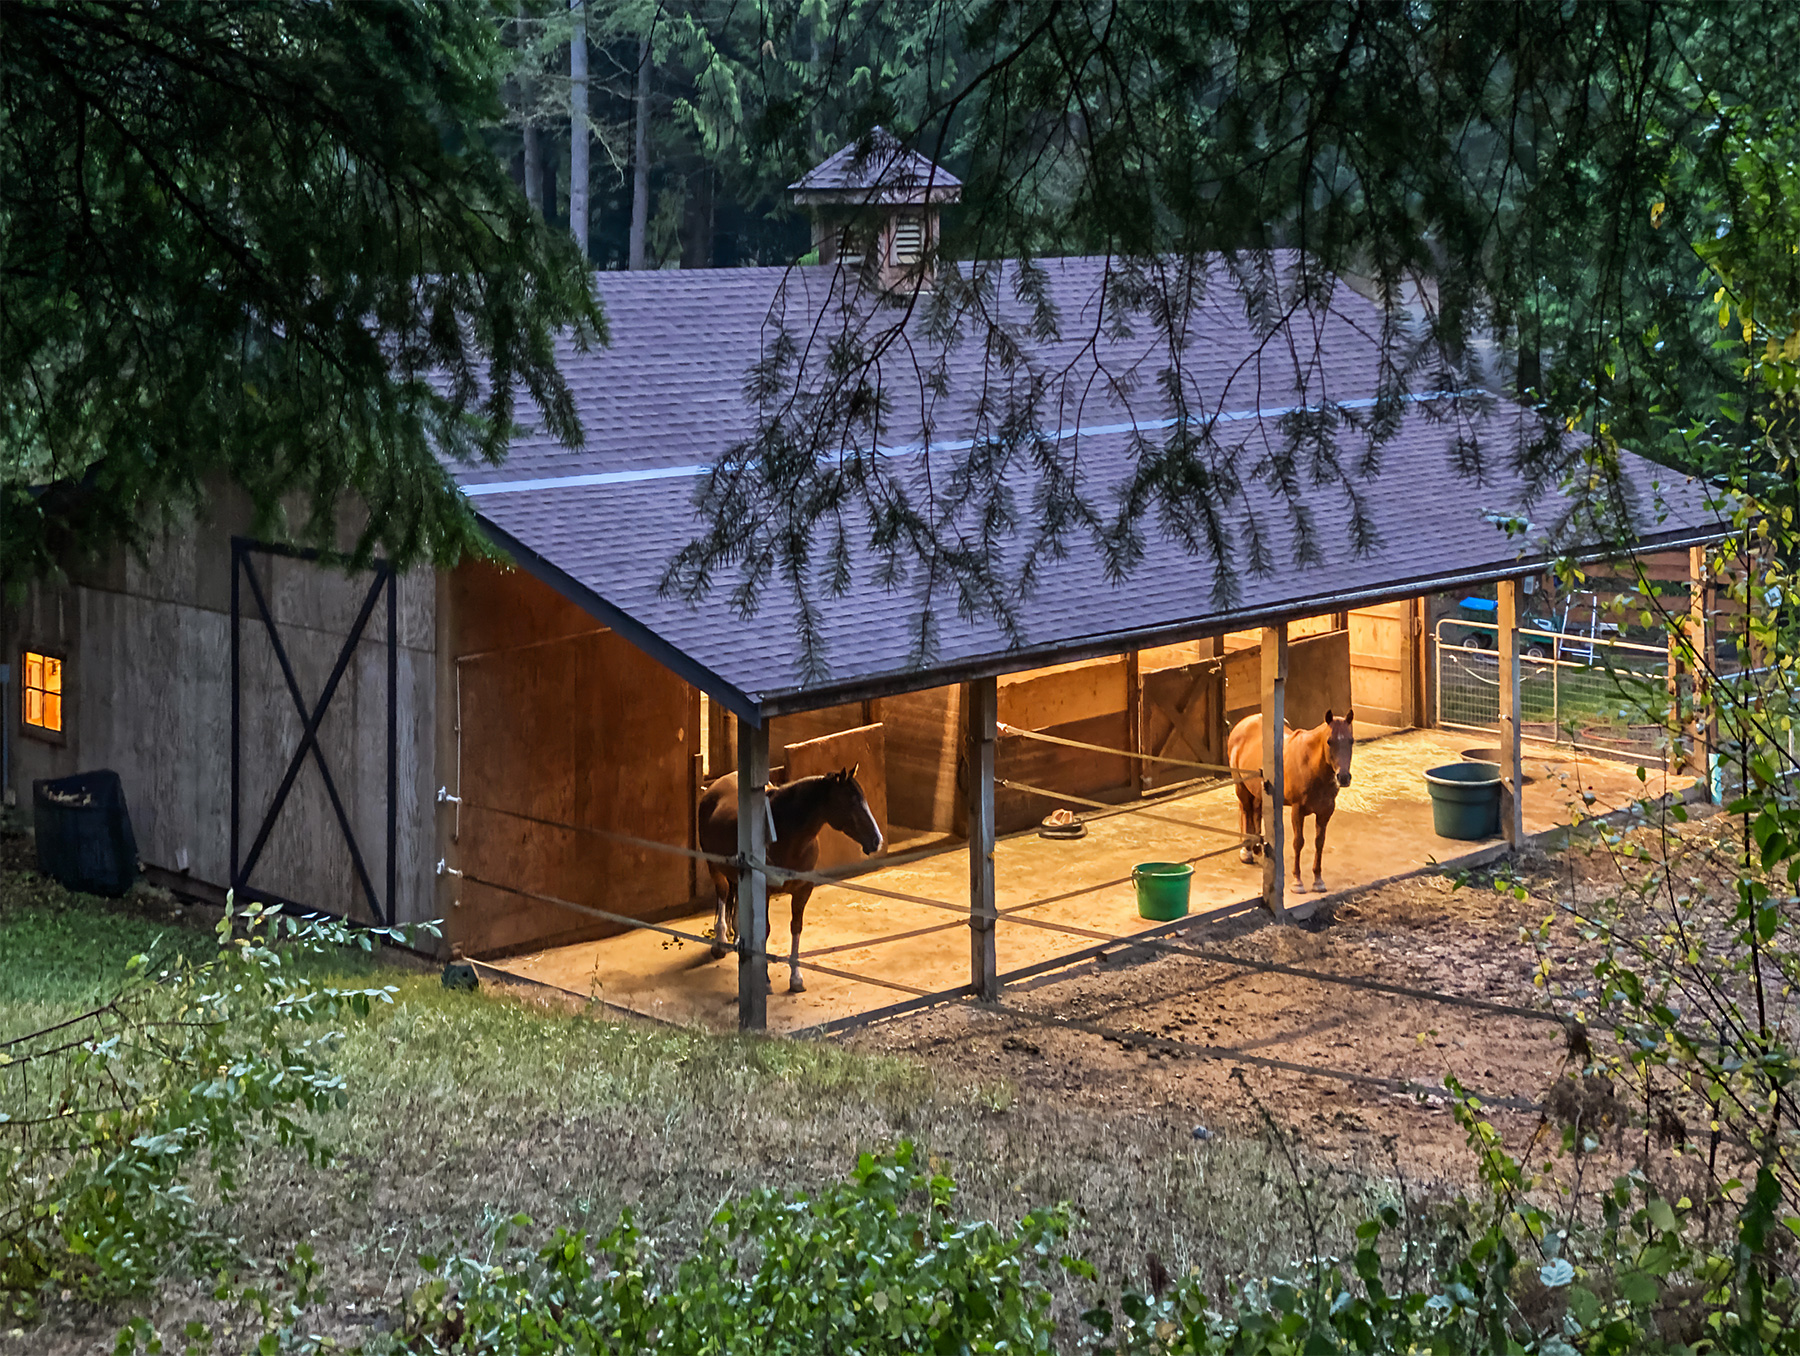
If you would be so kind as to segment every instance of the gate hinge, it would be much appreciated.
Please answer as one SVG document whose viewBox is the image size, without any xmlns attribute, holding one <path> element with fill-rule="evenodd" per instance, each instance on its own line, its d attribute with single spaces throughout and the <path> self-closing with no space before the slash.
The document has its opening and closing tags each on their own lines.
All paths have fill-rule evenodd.
<svg viewBox="0 0 1800 1356">
<path fill-rule="evenodd" d="M 446 858 L 440 858 L 436 865 L 436 874 L 441 876 L 446 874 L 458 877 L 465 875 L 461 870 L 448 866 Z"/>
<path fill-rule="evenodd" d="M 437 803 L 449 803 L 461 805 L 462 801 L 460 797 L 449 793 L 446 786 L 440 786 L 437 792 L 436 799 Z"/>
</svg>

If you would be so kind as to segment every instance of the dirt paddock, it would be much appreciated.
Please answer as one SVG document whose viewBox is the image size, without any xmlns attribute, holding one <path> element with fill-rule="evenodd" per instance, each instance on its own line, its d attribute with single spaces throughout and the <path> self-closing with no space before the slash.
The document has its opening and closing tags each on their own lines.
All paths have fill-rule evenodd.
<svg viewBox="0 0 1800 1356">
<path fill-rule="evenodd" d="M 1561 1024 L 1135 948 L 1008 990 L 998 1011 L 968 1002 L 873 1023 L 849 1039 L 857 1049 L 909 1054 L 973 1077 L 1010 1079 L 1022 1097 L 1115 1117 L 1141 1116 L 1165 1123 L 1165 1133 L 1254 1132 L 1270 1118 L 1315 1161 L 1381 1173 L 1392 1162 L 1415 1184 L 1468 1182 L 1474 1165 L 1463 1134 L 1443 1100 L 1380 1086 L 1372 1080 L 1395 1079 L 1438 1089 L 1450 1075 L 1489 1104 L 1485 1111 L 1516 1155 L 1538 1135 L 1547 1150 L 1560 1132 L 1539 1108 L 1555 1080 L 1576 1068 Z M 1469 872 L 1421 874 L 1338 896 L 1300 927 L 1275 927 L 1252 915 L 1195 929 L 1185 939 L 1208 950 L 1333 976 L 1363 979 L 1534 1010 L 1569 1009 L 1569 990 L 1587 983 L 1602 946 L 1577 915 L 1584 904 L 1619 889 L 1621 865 L 1604 847 L 1581 841 L 1551 854 L 1538 849 Z M 1652 847 L 1665 830 L 1703 856 L 1712 814 L 1702 805 L 1687 824 L 1639 827 L 1633 836 Z M 1337 1078 L 1256 1064 L 1258 1056 L 1353 1076 Z"/>
<path fill-rule="evenodd" d="M 1231 1055 L 1267 1057 L 1376 1078 L 1439 1086 L 1450 1073 L 1481 1094 L 1535 1101 L 1565 1064 L 1565 1038 L 1559 1026 L 1167 954 L 1152 955 L 1139 950 L 1008 991 L 999 1013 L 971 1003 L 904 1016 L 871 1026 L 850 1039 L 857 1048 L 912 1054 L 977 1077 L 1011 1079 L 1025 1099 L 1055 1100 L 1103 1113 L 1145 1115 L 1191 1127 L 1254 1133 L 1264 1109 L 1315 1155 L 1347 1163 L 1384 1153 L 1383 1138 L 1396 1137 L 1411 1175 L 1461 1177 L 1469 1165 L 1460 1132 L 1442 1103 L 1377 1086 L 1250 1064 Z M 1251 918 L 1194 935 L 1190 940 L 1255 960 L 1522 1005 L 1533 1003 L 1537 952 L 1519 941 L 1520 927 L 1538 925 L 1540 912 L 1480 883 L 1456 890 L 1444 876 L 1425 876 L 1379 886 L 1337 902 L 1302 927 L 1274 928 Z M 1532 1132 L 1535 1113 L 1501 1109 L 1495 1122 L 1514 1141 Z M 1155 1036 L 1223 1050 L 1221 1057 L 1198 1056 L 1155 1044 Z M 1069 1019 L 1122 1033 L 1118 1039 L 1064 1026 Z"/>
</svg>

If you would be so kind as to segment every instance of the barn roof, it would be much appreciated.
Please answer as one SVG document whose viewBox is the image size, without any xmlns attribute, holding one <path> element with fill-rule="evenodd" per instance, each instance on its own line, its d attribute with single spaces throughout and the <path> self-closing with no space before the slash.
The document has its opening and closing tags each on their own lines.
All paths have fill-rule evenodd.
<svg viewBox="0 0 1800 1356">
<path fill-rule="evenodd" d="M 885 585 L 867 554 L 855 554 L 849 591 L 833 598 L 821 583 L 809 591 L 820 639 L 811 667 L 797 639 L 799 607 L 777 580 L 763 587 L 755 614 L 739 615 L 728 578 L 695 604 L 660 589 L 671 556 L 700 531 L 693 500 L 712 464 L 751 434 L 756 415 L 745 394 L 746 375 L 782 330 L 822 349 L 829 334 L 901 335 L 877 364 L 891 405 L 882 442 L 883 463 L 918 494 L 942 489 L 942 452 L 966 451 L 998 394 L 1037 399 L 1038 426 L 1078 458 L 1085 481 L 1099 501 L 1172 426 L 1158 381 L 1169 364 L 1167 344 L 1153 327 L 1099 324 L 1105 260 L 1044 260 L 1041 291 L 1060 317 L 1055 336 L 1032 335 L 1029 308 L 1000 268 L 986 304 L 1028 360 L 1004 371 L 982 341 L 947 344 L 925 313 L 850 294 L 830 267 L 598 274 L 613 340 L 608 349 L 558 354 L 585 429 L 585 445 L 571 450 L 540 431 L 519 436 L 504 467 L 453 467 L 488 531 L 518 562 L 747 719 L 1173 641 L 1521 574 L 1562 550 L 1603 556 L 1624 544 L 1580 537 L 1582 497 L 1535 490 L 1521 469 L 1540 426 L 1523 408 L 1468 391 L 1425 390 L 1406 397 L 1397 432 L 1361 461 L 1381 379 L 1377 309 L 1342 287 L 1311 321 L 1321 359 L 1311 405 L 1292 405 L 1293 371 L 1261 341 L 1234 288 L 1206 286 L 1186 324 L 1181 373 L 1244 487 L 1223 525 L 1236 568 L 1223 571 L 1178 540 L 1184 525 L 1147 520 L 1143 559 L 1119 581 L 1085 536 L 1039 566 L 1034 589 L 1016 604 L 1013 638 L 990 618 L 959 616 L 955 594 L 914 573 Z M 1722 534 L 1699 483 L 1627 454 L 1624 478 L 1642 550 L 1689 545 Z M 1335 419 L 1346 472 L 1280 462 L 1284 431 L 1296 418 Z M 1011 475 L 1026 524 L 1039 483 L 1026 459 Z M 1000 551 L 1015 568 L 1031 543 L 1016 535 Z M 929 610 L 936 632 L 925 644 L 920 619 Z M 1357 504 L 1368 532 L 1350 531 Z"/>
<path fill-rule="evenodd" d="M 924 155 L 908 147 L 886 129 L 876 125 L 864 142 L 853 142 L 838 150 L 789 187 L 798 203 L 837 203 L 841 204 L 912 203 L 925 201 L 954 202 L 960 195 L 961 181 Z"/>
</svg>

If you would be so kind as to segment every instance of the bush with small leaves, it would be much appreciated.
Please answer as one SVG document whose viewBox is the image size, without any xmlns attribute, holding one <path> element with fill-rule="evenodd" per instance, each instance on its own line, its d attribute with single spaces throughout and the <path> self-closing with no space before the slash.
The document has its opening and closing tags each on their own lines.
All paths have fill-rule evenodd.
<svg viewBox="0 0 1800 1356">
<path fill-rule="evenodd" d="M 1012 1230 L 957 1219 L 952 1179 L 916 1166 L 913 1146 L 903 1142 L 891 1156 L 862 1155 L 851 1177 L 811 1195 L 759 1191 L 720 1207 L 694 1253 L 672 1268 L 662 1266 L 629 1214 L 602 1240 L 560 1230 L 537 1251 L 506 1251 L 508 1232 L 530 1222 L 520 1216 L 496 1231 L 493 1250 L 503 1261 L 423 1258 L 434 1277 L 414 1295 L 397 1350 L 426 1353 L 480 1353 L 484 1356 L 544 1356 L 549 1353 L 654 1351 L 664 1356 L 743 1351 L 798 1356 L 821 1352 L 1047 1352 L 1052 1349 L 1051 1283 L 1059 1274 L 1092 1278 L 1092 1268 L 1064 1252 L 1070 1225 L 1064 1209 L 1027 1214 Z"/>
<path fill-rule="evenodd" d="M 383 936 L 401 941 L 410 931 L 355 930 L 333 920 L 302 920 L 263 906 L 228 908 L 217 929 L 217 953 L 201 962 L 136 955 L 109 1001 L 30 1033 L 0 1040 L 0 1290 L 17 1310 L 29 1311 L 34 1294 L 51 1285 L 97 1298 L 148 1288 L 177 1251 L 206 1252 L 191 1188 L 202 1164 L 227 1197 L 235 1190 L 237 1163 L 247 1147 L 266 1142 L 297 1148 L 316 1164 L 329 1154 L 302 1116 L 344 1102 L 343 1084 L 328 1062 L 337 1034 L 329 1022 L 391 1000 L 392 987 L 342 988 L 316 985 L 293 970 L 295 956 L 350 946 L 369 949 Z"/>
</svg>

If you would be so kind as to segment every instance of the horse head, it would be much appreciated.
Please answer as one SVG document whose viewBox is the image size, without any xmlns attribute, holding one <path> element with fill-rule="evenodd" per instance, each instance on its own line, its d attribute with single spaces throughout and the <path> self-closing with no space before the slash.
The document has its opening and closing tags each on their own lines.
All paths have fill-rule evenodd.
<svg viewBox="0 0 1800 1356">
<path fill-rule="evenodd" d="M 826 812 L 827 823 L 855 841 L 868 856 L 883 848 L 883 836 L 856 775 L 859 765 L 828 774 L 829 795 Z"/>
<path fill-rule="evenodd" d="M 1354 741 L 1353 726 L 1353 710 L 1347 710 L 1341 718 L 1335 717 L 1329 709 L 1325 713 L 1324 724 L 1328 731 L 1326 745 L 1340 787 L 1348 787 L 1352 781 L 1351 765 Z"/>
</svg>

